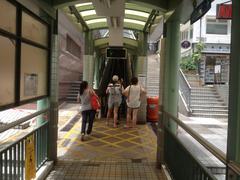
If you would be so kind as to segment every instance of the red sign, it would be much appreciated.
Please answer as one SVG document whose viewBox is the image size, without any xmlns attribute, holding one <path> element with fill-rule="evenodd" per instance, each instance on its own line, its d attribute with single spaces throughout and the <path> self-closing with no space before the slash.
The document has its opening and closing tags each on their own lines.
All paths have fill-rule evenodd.
<svg viewBox="0 0 240 180">
<path fill-rule="evenodd" d="M 232 4 L 218 4 L 217 7 L 217 13 L 216 18 L 219 19 L 232 19 Z"/>
</svg>

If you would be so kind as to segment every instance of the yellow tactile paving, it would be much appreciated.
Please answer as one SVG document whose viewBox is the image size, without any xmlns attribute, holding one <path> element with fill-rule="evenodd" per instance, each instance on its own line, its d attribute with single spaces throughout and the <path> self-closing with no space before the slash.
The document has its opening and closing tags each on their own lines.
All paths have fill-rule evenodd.
<svg viewBox="0 0 240 180">
<path fill-rule="evenodd" d="M 138 125 L 137 128 L 131 129 L 127 129 L 123 127 L 123 121 L 118 128 L 114 128 L 111 126 L 106 126 L 104 119 L 94 121 L 94 127 L 91 136 L 86 137 L 86 140 L 82 142 L 80 134 L 81 125 L 80 121 L 73 126 L 70 131 L 63 134 L 61 132 L 61 137 L 58 142 L 58 161 L 54 169 L 47 178 L 47 180 L 59 180 L 66 179 L 73 180 L 71 179 L 82 180 L 141 180 L 164 180 L 162 171 L 156 168 L 155 159 L 156 161 L 156 136 L 148 125 Z"/>
<path fill-rule="evenodd" d="M 92 134 L 89 136 L 87 136 L 83 142 L 80 139 L 80 135 L 81 123 L 77 122 L 73 128 L 68 132 L 64 136 L 58 144 L 60 159 L 76 160 L 77 157 L 88 160 L 98 160 L 113 158 L 125 158 L 130 159 L 139 158 L 154 162 L 156 157 L 156 136 L 148 125 L 138 125 L 134 128 L 127 129 L 123 127 L 123 123 L 117 128 L 113 128 L 111 125 L 107 126 L 104 119 L 99 119 L 94 122 L 94 126 Z"/>
</svg>

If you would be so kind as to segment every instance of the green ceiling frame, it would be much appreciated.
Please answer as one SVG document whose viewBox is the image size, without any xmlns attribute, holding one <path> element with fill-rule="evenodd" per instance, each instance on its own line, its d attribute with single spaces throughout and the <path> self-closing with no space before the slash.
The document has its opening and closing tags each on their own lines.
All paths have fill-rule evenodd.
<svg viewBox="0 0 240 180">
<path fill-rule="evenodd" d="M 156 10 L 152 10 L 152 11 L 144 27 L 143 31 L 147 31 L 151 25 L 152 24 L 153 24 L 155 19 L 158 14 L 158 11 Z"/>
<path fill-rule="evenodd" d="M 153 10 L 147 7 L 131 3 L 125 3 L 125 10 L 132 10 L 147 13 L 150 15 L 147 17 L 141 16 L 136 14 L 132 14 L 126 13 L 125 15 L 125 19 L 129 19 L 138 21 L 143 22 L 143 25 L 132 22 L 124 22 L 124 28 L 129 29 L 135 30 L 144 31 L 148 28 L 145 27 L 150 25 L 149 24 L 153 22 L 152 20 L 155 14 L 153 14 Z M 80 22 L 83 27 L 84 31 L 88 30 L 99 29 L 103 29 L 108 28 L 107 22 L 101 22 L 89 24 L 85 21 L 92 20 L 102 18 L 107 18 L 102 16 L 98 16 L 95 14 L 93 14 L 85 16 L 81 16 L 81 12 L 92 10 L 96 10 L 95 9 L 92 3 L 87 5 L 81 6 L 75 6 L 77 5 L 71 6 L 68 7 L 75 16 L 78 22 Z"/>
<path fill-rule="evenodd" d="M 79 22 L 80 22 L 83 28 L 83 31 L 88 31 L 89 29 L 89 28 L 85 22 L 82 17 L 79 13 L 75 6 L 69 6 L 69 8 L 72 14 L 74 14 L 76 18 L 78 21 Z"/>
<path fill-rule="evenodd" d="M 137 48 L 138 46 L 138 41 L 133 39 L 127 38 L 124 37 L 123 40 L 123 44 L 127 45 L 128 46 L 132 46 L 130 47 Z M 97 47 L 102 46 L 106 44 L 108 45 L 109 39 L 107 36 L 106 38 L 102 38 L 94 40 L 94 46 Z"/>
</svg>

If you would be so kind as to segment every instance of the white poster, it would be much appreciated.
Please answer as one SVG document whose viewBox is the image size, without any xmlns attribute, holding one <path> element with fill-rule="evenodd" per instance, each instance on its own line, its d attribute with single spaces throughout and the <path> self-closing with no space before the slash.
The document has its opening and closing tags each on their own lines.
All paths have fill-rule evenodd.
<svg viewBox="0 0 240 180">
<path fill-rule="evenodd" d="M 36 74 L 24 74 L 24 96 L 37 96 L 37 89 L 38 79 L 38 75 Z"/>
<path fill-rule="evenodd" d="M 144 89 L 146 86 L 146 75 L 142 74 L 138 74 L 138 79 L 139 85 L 143 87 Z"/>
<path fill-rule="evenodd" d="M 221 65 L 215 65 L 215 69 L 214 70 L 215 74 L 220 73 L 221 73 Z"/>
</svg>

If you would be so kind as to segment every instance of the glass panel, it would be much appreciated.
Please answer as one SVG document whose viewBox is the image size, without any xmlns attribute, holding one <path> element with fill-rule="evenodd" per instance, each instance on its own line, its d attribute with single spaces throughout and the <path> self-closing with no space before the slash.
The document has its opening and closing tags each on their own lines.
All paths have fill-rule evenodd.
<svg viewBox="0 0 240 180">
<path fill-rule="evenodd" d="M 40 96 L 47 95 L 47 76 L 48 78 L 47 69 L 48 53 L 47 51 L 24 43 L 22 43 L 21 58 L 21 88 L 20 101 L 25 100 Z"/>
<path fill-rule="evenodd" d="M 15 85 L 14 87 L 15 81 L 15 41 L 11 39 L 6 38 L 2 36 L 0 36 L 0 85 L 1 83 L 0 90 L 0 106 L 9 104 L 14 102 L 14 93 Z"/>
<path fill-rule="evenodd" d="M 16 33 L 16 7 L 10 3 L 5 0 L 1 0 L 0 3 L 0 28 L 1 28 L 7 31 L 12 33 Z"/>
<path fill-rule="evenodd" d="M 22 35 L 23 37 L 38 43 L 47 47 L 48 43 L 48 29 L 46 25 L 40 22 L 31 16 L 26 13 L 23 12 L 22 15 Z"/>
<path fill-rule="evenodd" d="M 227 24 L 207 24 L 207 26 L 206 33 L 209 34 L 227 34 Z"/>
<path fill-rule="evenodd" d="M 215 23 L 216 21 L 216 19 L 207 19 L 207 23 L 211 23 L 211 22 Z"/>
</svg>

